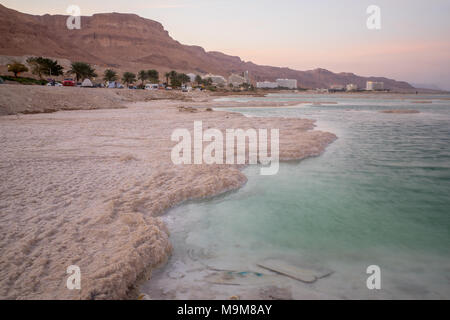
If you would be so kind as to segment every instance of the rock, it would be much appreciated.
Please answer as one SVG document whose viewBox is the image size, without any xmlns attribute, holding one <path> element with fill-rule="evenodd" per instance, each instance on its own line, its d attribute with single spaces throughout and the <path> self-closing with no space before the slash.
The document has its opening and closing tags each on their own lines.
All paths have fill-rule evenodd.
<svg viewBox="0 0 450 320">
<path fill-rule="evenodd" d="M 141 294 L 139 295 L 137 300 L 151 300 L 151 298 L 146 294 Z"/>
<path fill-rule="evenodd" d="M 260 293 L 261 299 L 266 300 L 292 300 L 292 294 L 290 290 L 286 288 L 281 288 L 274 286 L 270 286 L 260 290 Z"/>
</svg>

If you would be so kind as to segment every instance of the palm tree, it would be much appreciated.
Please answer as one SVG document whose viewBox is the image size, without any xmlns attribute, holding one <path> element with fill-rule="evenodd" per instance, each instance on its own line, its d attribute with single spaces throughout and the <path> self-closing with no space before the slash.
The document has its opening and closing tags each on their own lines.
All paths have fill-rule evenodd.
<svg viewBox="0 0 450 320">
<path fill-rule="evenodd" d="M 199 87 L 202 82 L 202 79 L 200 75 L 196 75 L 195 79 L 195 83 L 196 82 Z"/>
<path fill-rule="evenodd" d="M 178 73 L 177 77 L 182 84 L 185 84 L 190 82 L 190 77 L 183 73 L 179 74 Z"/>
<path fill-rule="evenodd" d="M 118 77 L 117 74 L 117 72 L 112 69 L 107 69 L 106 71 L 105 69 L 103 80 L 109 82 L 116 81 Z"/>
<path fill-rule="evenodd" d="M 141 84 L 143 88 L 144 85 L 144 81 L 148 80 L 148 73 L 144 70 L 140 70 L 142 71 L 139 71 L 138 75 L 138 79 L 141 80 Z"/>
<path fill-rule="evenodd" d="M 157 70 L 151 69 L 153 70 L 148 70 L 147 73 L 148 79 L 153 83 L 159 83 L 159 74 Z"/>
<path fill-rule="evenodd" d="M 171 73 L 167 72 L 165 74 L 166 81 L 166 85 L 169 85 L 169 80 L 170 74 Z"/>
<path fill-rule="evenodd" d="M 127 86 L 132 83 L 134 83 L 136 80 L 136 75 L 133 73 L 129 72 L 125 72 L 123 75 L 122 80 Z"/>
<path fill-rule="evenodd" d="M 166 77 L 170 78 L 170 85 L 173 86 L 173 85 L 177 85 L 179 81 L 178 82 L 177 76 L 179 74 L 175 71 L 173 70 L 168 73 L 168 75 L 166 72 Z M 167 85 L 169 84 L 167 79 Z"/>
<path fill-rule="evenodd" d="M 68 74 L 75 74 L 76 80 L 78 83 L 80 79 L 83 80 L 87 78 L 92 78 L 97 76 L 96 72 L 95 74 L 95 69 L 92 68 L 91 65 L 83 62 L 75 62 L 71 64 L 71 68 L 68 72 Z"/>
<path fill-rule="evenodd" d="M 170 71 L 169 74 L 171 79 L 176 78 L 178 73 L 174 70 Z"/>
</svg>

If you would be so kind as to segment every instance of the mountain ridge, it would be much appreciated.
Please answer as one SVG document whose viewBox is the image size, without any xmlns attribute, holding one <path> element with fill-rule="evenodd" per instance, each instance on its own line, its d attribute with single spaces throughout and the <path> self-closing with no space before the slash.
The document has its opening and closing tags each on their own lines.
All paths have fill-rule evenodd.
<svg viewBox="0 0 450 320">
<path fill-rule="evenodd" d="M 300 71 L 285 67 L 258 65 L 250 61 L 244 61 L 239 57 L 216 51 L 207 51 L 202 47 L 194 45 L 184 45 L 171 37 L 169 33 L 159 22 L 128 13 L 100 13 L 89 16 L 81 16 L 81 30 L 69 30 L 66 26 L 67 15 L 31 15 L 7 8 L 0 4 L 0 55 L 11 56 L 38 55 L 62 58 L 74 61 L 85 61 L 105 68 L 110 67 L 130 70 L 136 72 L 142 69 L 154 68 L 160 71 L 175 70 L 182 72 L 211 73 L 227 76 L 231 74 L 248 70 L 254 81 L 274 80 L 278 78 L 290 78 L 297 79 L 300 87 L 307 88 L 326 88 L 332 85 L 345 85 L 352 82 L 364 89 L 366 81 L 381 81 L 385 83 L 385 87 L 394 91 L 412 91 L 417 90 L 406 82 L 380 77 L 362 77 L 349 72 L 334 73 L 328 70 L 319 68 L 314 70 Z"/>
</svg>

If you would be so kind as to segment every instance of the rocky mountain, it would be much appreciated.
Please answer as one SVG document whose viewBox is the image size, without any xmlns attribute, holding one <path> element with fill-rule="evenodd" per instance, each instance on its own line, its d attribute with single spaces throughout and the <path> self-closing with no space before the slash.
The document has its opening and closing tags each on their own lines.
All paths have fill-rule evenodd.
<svg viewBox="0 0 450 320">
<path fill-rule="evenodd" d="M 332 85 L 342 85 L 353 83 L 364 88 L 366 81 L 383 81 L 386 88 L 398 91 L 411 91 L 415 89 L 407 83 L 380 77 L 363 77 L 350 73 L 334 73 L 324 69 L 301 71 L 285 68 L 258 65 L 251 62 L 242 61 L 239 57 L 227 55 L 219 52 L 207 52 L 201 47 L 184 45 L 173 39 L 160 23 L 131 14 L 110 13 L 81 17 L 81 30 L 69 30 L 66 26 L 67 15 L 49 15 L 37 16 L 22 13 L 0 5 L 0 55 L 9 56 L 39 55 L 92 63 L 103 68 L 110 67 L 137 72 L 142 69 L 154 68 L 162 72 L 173 69 L 181 72 L 212 73 L 227 76 L 232 73 L 248 70 L 254 81 L 273 80 L 280 78 L 292 78 L 297 79 L 300 87 L 307 88 L 328 87 Z"/>
</svg>

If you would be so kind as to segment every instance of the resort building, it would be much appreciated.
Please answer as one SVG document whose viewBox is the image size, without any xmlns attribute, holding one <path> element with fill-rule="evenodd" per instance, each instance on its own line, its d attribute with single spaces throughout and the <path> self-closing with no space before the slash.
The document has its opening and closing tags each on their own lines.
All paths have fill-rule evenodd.
<svg viewBox="0 0 450 320">
<path fill-rule="evenodd" d="M 297 80 L 295 79 L 277 79 L 276 82 L 278 85 L 278 87 L 293 89 L 297 89 Z"/>
<path fill-rule="evenodd" d="M 276 82 L 262 81 L 264 82 L 257 82 L 256 87 L 259 88 L 278 88 L 278 83 Z"/>
<path fill-rule="evenodd" d="M 382 82 L 367 81 L 366 84 L 366 90 L 369 91 L 373 91 L 384 90 L 384 83 Z"/>
<path fill-rule="evenodd" d="M 245 71 L 244 74 L 244 78 L 246 82 L 246 83 L 250 84 L 250 82 L 249 71 Z"/>
<path fill-rule="evenodd" d="M 190 79 L 190 82 L 193 83 L 195 82 L 195 79 L 197 75 L 192 73 L 188 73 L 187 75 Z"/>
<path fill-rule="evenodd" d="M 346 89 L 346 91 L 356 91 L 358 90 L 358 86 L 355 84 L 347 84 Z"/>
<path fill-rule="evenodd" d="M 297 80 L 295 79 L 277 79 L 276 82 L 265 81 L 261 82 L 257 82 L 256 87 L 259 88 L 280 88 L 297 89 Z"/>
<path fill-rule="evenodd" d="M 345 91 L 346 88 L 342 85 L 336 84 L 332 85 L 331 85 L 328 91 L 329 92 L 331 93 L 336 92 L 341 92 Z"/>
<path fill-rule="evenodd" d="M 211 78 L 213 85 L 226 85 L 227 81 L 226 80 L 223 76 L 210 74 L 208 74 L 203 76 L 202 75 L 202 79 L 206 79 Z"/>
<path fill-rule="evenodd" d="M 236 74 L 231 74 L 228 79 L 228 83 L 229 85 L 233 85 L 233 87 L 238 87 L 245 83 L 249 83 L 249 82 L 246 78 Z"/>
</svg>

